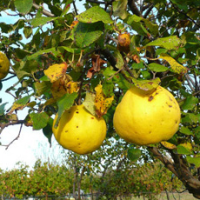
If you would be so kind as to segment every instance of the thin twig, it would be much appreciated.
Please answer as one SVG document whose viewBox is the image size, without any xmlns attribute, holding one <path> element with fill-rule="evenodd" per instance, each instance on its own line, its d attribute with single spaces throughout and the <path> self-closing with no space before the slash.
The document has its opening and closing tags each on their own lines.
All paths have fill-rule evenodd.
<svg viewBox="0 0 200 200">
<path fill-rule="evenodd" d="M 196 21 L 192 19 L 189 15 L 181 10 L 170 1 L 170 2 L 174 8 L 176 10 L 180 13 L 184 15 L 193 22 L 196 26 L 200 28 L 200 24 L 196 23 Z"/>
<path fill-rule="evenodd" d="M 16 77 L 16 75 L 12 75 L 14 76 L 11 76 L 0 81 L 3 81 L 1 82 L 6 81 L 15 77 Z"/>
<path fill-rule="evenodd" d="M 119 69 L 118 71 L 108 78 L 107 79 L 107 80 L 111 80 L 115 75 L 119 73 L 122 69 Z"/>
<path fill-rule="evenodd" d="M 76 15 L 78 15 L 78 13 L 75 2 L 73 0 L 73 5 Z"/>
<path fill-rule="evenodd" d="M 46 10 L 42 7 L 42 13 L 47 16 L 50 17 L 55 17 L 53 16 L 55 15 L 50 12 Z M 35 3 L 33 3 L 33 7 L 37 9 L 37 10 L 41 8 L 41 6 L 40 6 Z"/>
<path fill-rule="evenodd" d="M 152 4 L 145 13 L 143 17 L 146 18 L 147 18 L 147 17 L 154 7 L 154 5 Z"/>
<path fill-rule="evenodd" d="M 16 138 L 15 138 L 7 145 L 6 146 L 6 151 L 12 143 L 20 137 L 21 132 L 23 124 L 24 123 L 21 123 L 19 132 Z"/>
</svg>

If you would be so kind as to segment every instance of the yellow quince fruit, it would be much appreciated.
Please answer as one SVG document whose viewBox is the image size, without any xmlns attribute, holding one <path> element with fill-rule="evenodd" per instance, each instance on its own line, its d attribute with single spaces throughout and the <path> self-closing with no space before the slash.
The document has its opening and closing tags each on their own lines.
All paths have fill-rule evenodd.
<svg viewBox="0 0 200 200">
<path fill-rule="evenodd" d="M 167 90 L 160 86 L 158 86 L 152 93 L 148 93 L 134 86 L 128 90 L 117 107 L 115 112 L 113 121 L 116 132 L 124 139 L 128 142 L 133 143 L 139 145 L 147 145 L 169 140 L 177 131 L 179 126 L 181 115 L 179 105 L 173 95 Z"/>
<path fill-rule="evenodd" d="M 9 61 L 5 54 L 2 52 L 0 52 L 0 80 L 6 77 L 9 71 L 10 62 Z"/>
<path fill-rule="evenodd" d="M 54 135 L 58 143 L 66 149 L 72 150 L 74 152 L 80 154 L 87 154 L 92 152 L 98 149 L 102 144 L 106 136 L 106 124 L 104 119 L 102 118 L 98 118 L 94 116 L 87 111 L 83 105 L 77 105 L 79 106 L 74 106 L 70 109 L 64 112 L 59 122 L 57 127 L 54 127 L 55 124 L 58 116 L 55 117 L 52 130 L 53 130 Z"/>
</svg>

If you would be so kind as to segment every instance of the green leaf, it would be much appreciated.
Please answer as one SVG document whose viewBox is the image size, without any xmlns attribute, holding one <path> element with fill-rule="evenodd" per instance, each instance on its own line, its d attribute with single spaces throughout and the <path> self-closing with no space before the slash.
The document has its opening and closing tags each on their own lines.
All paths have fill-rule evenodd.
<svg viewBox="0 0 200 200">
<path fill-rule="evenodd" d="M 180 154 L 187 155 L 191 155 L 192 153 L 190 150 L 181 145 L 178 145 L 177 148 L 177 153 Z"/>
<path fill-rule="evenodd" d="M 17 104 L 20 105 L 25 105 L 29 102 L 31 95 L 27 96 L 26 96 L 14 102 Z"/>
<path fill-rule="evenodd" d="M 126 12 L 127 8 L 127 5 L 128 1 L 126 0 L 117 0 L 112 3 L 113 5 L 113 12 L 114 16 L 119 17 L 122 19 L 125 19 L 127 16 L 127 10 Z"/>
<path fill-rule="evenodd" d="M 103 33 L 103 28 L 104 26 L 102 22 L 92 23 L 94 24 L 88 24 L 79 22 L 75 31 L 75 35 L 74 40 L 75 38 L 75 43 L 78 47 L 83 48 L 84 48 L 90 45 L 100 38 L 100 37 Z"/>
<path fill-rule="evenodd" d="M 198 115 L 196 115 L 192 113 L 187 113 L 186 112 L 185 117 L 182 117 L 181 122 L 184 123 L 190 123 L 188 124 L 198 123 L 200 120 L 200 116 Z"/>
<path fill-rule="evenodd" d="M 58 18 L 59 17 L 37 17 L 31 20 L 31 25 L 34 27 L 45 25 L 46 23 L 54 20 Z"/>
<path fill-rule="evenodd" d="M 128 149 L 128 157 L 130 160 L 135 162 L 140 158 L 141 154 L 141 150 L 139 149 L 137 149 L 132 147 Z"/>
<path fill-rule="evenodd" d="M 188 162 L 194 164 L 198 169 L 200 166 L 200 157 L 193 157 L 187 156 L 186 158 Z"/>
<path fill-rule="evenodd" d="M 158 39 L 154 41 L 147 44 L 146 46 L 159 46 L 169 50 L 173 49 L 177 49 L 180 45 L 181 44 L 181 40 L 176 36 L 171 36 L 167 37 L 159 38 Z"/>
<path fill-rule="evenodd" d="M 185 103 L 181 106 L 183 110 L 192 110 L 196 105 L 197 107 L 198 100 L 199 99 L 191 95 L 189 96 L 188 96 L 184 102 Z"/>
<path fill-rule="evenodd" d="M 0 116 L 4 115 L 5 109 L 5 105 L 8 103 L 3 103 L 5 104 L 0 105 Z"/>
<path fill-rule="evenodd" d="M 55 126 L 56 128 L 62 115 L 65 111 L 71 108 L 73 104 L 75 99 L 77 98 L 78 94 L 76 93 L 68 94 L 68 93 L 64 95 L 63 94 L 63 98 L 62 96 L 57 102 L 58 108 L 58 117 L 55 124 Z"/>
<path fill-rule="evenodd" d="M 122 69 L 124 65 L 124 61 L 122 56 L 119 50 L 116 49 L 114 52 L 114 56 L 116 59 L 116 63 L 115 67 L 119 69 Z"/>
<path fill-rule="evenodd" d="M 33 129 L 35 130 L 39 130 L 47 126 L 47 124 L 49 120 L 49 116 L 44 112 L 42 113 L 33 113 L 29 114 L 33 122 Z"/>
<path fill-rule="evenodd" d="M 39 51 L 29 56 L 27 56 L 27 60 L 32 60 L 37 59 L 38 56 L 46 53 L 51 53 L 55 55 L 56 56 L 60 53 L 56 50 L 57 49 L 53 47 L 53 48 L 42 50 Z"/>
<path fill-rule="evenodd" d="M 46 92 L 48 92 L 50 89 L 51 83 L 46 81 L 42 82 L 38 82 L 34 83 L 34 85 L 35 91 L 38 96 L 40 96 Z"/>
<path fill-rule="evenodd" d="M 170 69 L 168 69 L 168 68 L 162 65 L 155 63 L 150 63 L 148 66 L 151 71 L 158 72 L 164 72 Z"/>
<path fill-rule="evenodd" d="M 49 118 L 49 120 L 47 124 L 43 129 L 43 133 L 47 138 L 51 146 L 51 140 L 53 132 L 52 133 L 53 119 L 51 118 Z"/>
<path fill-rule="evenodd" d="M 142 62 L 138 63 L 133 63 L 132 66 L 133 69 L 141 69 L 145 67 Z"/>
<path fill-rule="evenodd" d="M 95 98 L 95 95 L 93 93 L 87 92 L 86 91 L 86 96 L 84 101 L 83 104 L 88 111 L 93 115 L 95 116 L 96 115 L 94 102 Z"/>
<path fill-rule="evenodd" d="M 180 132 L 186 135 L 193 135 L 193 133 L 186 127 L 182 126 L 180 129 Z"/>
<path fill-rule="evenodd" d="M 79 20 L 78 21 L 85 23 L 93 23 L 101 21 L 106 24 L 108 23 L 112 24 L 113 22 L 110 17 L 108 13 L 105 10 L 98 6 L 94 6 L 94 7 L 88 9 L 84 12 L 77 16 L 75 17 Z"/>
<path fill-rule="evenodd" d="M 32 8 L 33 0 L 15 0 L 14 3 L 16 8 L 20 13 L 24 14 L 28 13 L 31 9 Z"/>
<path fill-rule="evenodd" d="M 135 86 L 142 90 L 149 92 L 154 91 L 158 86 L 160 82 L 161 82 L 159 78 L 155 78 L 157 79 L 149 80 L 142 80 L 132 79 L 133 83 L 134 81 Z"/>
<path fill-rule="evenodd" d="M 23 31 L 24 35 L 26 38 L 27 39 L 32 35 L 32 31 L 33 29 L 31 27 L 25 26 Z"/>
<path fill-rule="evenodd" d="M 12 31 L 13 31 L 13 26 L 9 24 L 7 24 L 3 22 L 1 24 L 0 22 L 0 27 L 2 32 L 4 33 L 8 33 Z"/>
</svg>

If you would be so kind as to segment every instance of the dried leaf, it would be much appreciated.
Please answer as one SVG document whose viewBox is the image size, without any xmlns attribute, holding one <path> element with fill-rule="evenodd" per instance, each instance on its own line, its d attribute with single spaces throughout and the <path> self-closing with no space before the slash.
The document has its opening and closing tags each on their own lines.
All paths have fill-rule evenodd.
<svg viewBox="0 0 200 200">
<path fill-rule="evenodd" d="M 95 102 L 94 106 L 95 105 L 96 114 L 99 118 L 100 117 L 107 113 L 108 108 L 111 106 L 113 99 L 114 101 L 114 96 L 110 97 L 111 98 L 106 98 L 103 93 L 102 89 L 102 85 L 99 84 L 96 88 L 95 86 L 96 95 L 95 96 Z"/>
<path fill-rule="evenodd" d="M 68 67 L 66 63 L 62 63 L 60 64 L 55 64 L 51 66 L 46 70 L 44 70 L 44 74 L 49 78 L 52 83 L 54 82 L 66 74 L 67 67 Z"/>
</svg>

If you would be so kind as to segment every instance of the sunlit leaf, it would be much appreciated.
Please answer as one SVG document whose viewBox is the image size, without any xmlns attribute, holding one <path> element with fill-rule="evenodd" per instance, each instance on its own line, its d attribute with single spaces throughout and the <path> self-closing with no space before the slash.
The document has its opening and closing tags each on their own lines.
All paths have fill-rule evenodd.
<svg viewBox="0 0 200 200">
<path fill-rule="evenodd" d="M 12 106 L 10 111 L 9 112 L 10 115 L 13 111 L 18 110 L 22 110 L 25 106 L 26 108 L 26 106 L 29 101 L 31 96 L 26 96 L 14 102 Z"/>
<path fill-rule="evenodd" d="M 93 23 L 101 21 L 106 24 L 108 23 L 112 24 L 113 22 L 110 17 L 108 13 L 105 10 L 98 6 L 94 6 L 94 7 L 88 9 L 84 12 L 77 16 L 75 17 L 79 20 L 78 21 L 85 23 Z"/>
<path fill-rule="evenodd" d="M 128 1 L 126 0 L 118 0 L 113 2 L 113 6 L 114 16 L 120 17 L 121 19 L 125 19 L 127 16 L 127 10 L 126 12 L 127 8 L 127 5 Z"/>
<path fill-rule="evenodd" d="M 153 91 L 157 88 L 160 83 L 161 82 L 159 78 L 155 78 L 157 79 L 149 80 L 142 80 L 132 79 L 133 83 L 134 81 L 135 86 L 142 90 L 151 92 L 152 91 Z"/>
<path fill-rule="evenodd" d="M 94 106 L 95 105 L 96 114 L 99 118 L 100 117 L 105 114 L 106 114 L 108 109 L 111 105 L 113 100 L 114 100 L 114 96 L 113 96 L 109 98 L 105 98 L 104 93 L 103 95 L 102 85 L 100 84 L 96 87 L 95 88 L 96 93 L 95 98 L 95 102 Z"/>
<path fill-rule="evenodd" d="M 60 98 L 57 102 L 58 108 L 58 115 L 55 125 L 56 128 L 62 115 L 65 111 L 71 108 L 74 103 L 74 101 L 77 97 L 78 95 L 77 93 L 74 93 L 70 94 L 66 94 Z"/>
<path fill-rule="evenodd" d="M 164 72 L 170 69 L 168 69 L 168 68 L 162 65 L 155 63 L 150 63 L 148 66 L 151 71 L 158 72 Z"/>
<path fill-rule="evenodd" d="M 185 103 L 181 106 L 183 110 L 191 110 L 196 106 L 198 102 L 198 98 L 195 97 L 191 95 L 189 96 L 188 96 L 184 102 Z"/>
<path fill-rule="evenodd" d="M 194 164 L 198 169 L 200 166 L 200 157 L 195 157 L 187 156 L 186 158 L 188 162 Z"/>
<path fill-rule="evenodd" d="M 45 25 L 46 23 L 54 20 L 58 18 L 56 17 L 46 17 L 40 16 L 42 17 L 37 17 L 31 20 L 31 25 L 35 27 Z"/>
<path fill-rule="evenodd" d="M 44 74 L 49 78 L 52 83 L 54 82 L 66 74 L 67 67 L 68 67 L 66 63 L 62 63 L 60 64 L 56 64 L 52 65 L 46 70 L 44 70 Z"/>
<path fill-rule="evenodd" d="M 103 30 L 104 26 L 102 22 L 97 22 L 92 24 L 88 24 L 79 22 L 75 31 L 75 37 L 74 37 L 76 45 L 81 48 L 84 48 L 88 46 L 94 42 L 94 41 L 98 40 L 103 33 Z"/>
<path fill-rule="evenodd" d="M 176 149 L 176 145 L 175 145 L 171 143 L 166 141 L 162 141 L 161 143 L 165 148 L 170 149 Z"/>
<path fill-rule="evenodd" d="M 31 113 L 30 116 L 33 122 L 33 129 L 35 130 L 39 130 L 45 127 L 45 125 L 46 127 L 49 120 L 49 116 L 44 112 L 40 113 Z"/>
<path fill-rule="evenodd" d="M 88 111 L 93 115 L 95 116 L 96 112 L 95 111 L 95 101 L 94 103 L 95 99 L 95 94 L 88 92 L 86 92 L 86 96 L 84 101 L 83 104 Z"/>
<path fill-rule="evenodd" d="M 180 132 L 186 135 L 193 135 L 193 133 L 186 127 L 182 126 L 180 130 Z"/>
<path fill-rule="evenodd" d="M 181 44 L 181 40 L 176 36 L 171 36 L 167 37 L 159 38 L 158 39 L 154 41 L 147 44 L 146 46 L 159 46 L 169 50 L 173 49 L 177 49 L 180 45 Z"/>
<path fill-rule="evenodd" d="M 182 74 L 188 73 L 187 72 L 187 68 L 177 62 L 175 59 L 168 55 L 163 53 L 163 55 L 162 53 L 159 57 L 159 59 L 163 59 L 167 61 L 170 65 L 172 69 L 175 73 Z"/>
<path fill-rule="evenodd" d="M 15 0 L 14 2 L 16 7 L 19 12 L 25 14 L 29 12 L 32 7 L 33 1 L 34 0 Z"/>
<path fill-rule="evenodd" d="M 181 145 L 178 145 L 177 148 L 177 152 L 178 154 L 189 155 L 193 153 L 188 149 L 185 147 Z"/>
</svg>

